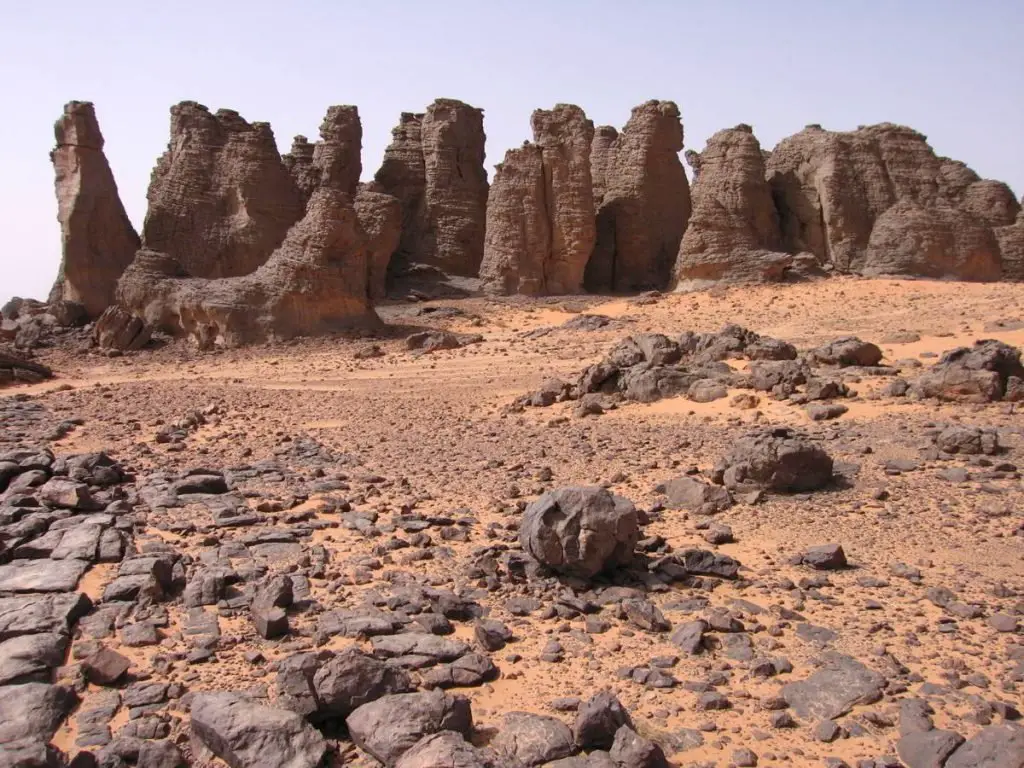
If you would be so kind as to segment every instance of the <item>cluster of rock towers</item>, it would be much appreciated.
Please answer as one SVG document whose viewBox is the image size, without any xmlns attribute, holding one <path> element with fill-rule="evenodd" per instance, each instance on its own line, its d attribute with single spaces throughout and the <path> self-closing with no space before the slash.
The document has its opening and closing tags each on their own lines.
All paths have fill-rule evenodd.
<svg viewBox="0 0 1024 768">
<path fill-rule="evenodd" d="M 700 287 L 712 283 L 774 281 L 811 271 L 979 280 L 1024 280 L 1024 213 L 1007 184 L 981 179 L 963 163 L 937 156 L 919 132 L 889 123 L 836 133 L 811 125 L 766 152 L 746 124 L 717 132 L 700 152 L 685 152 L 693 173 L 692 189 L 679 157 L 685 139 L 679 109 L 670 101 L 648 101 L 636 107 L 623 129 L 594 125 L 578 106 L 560 104 L 531 115 L 532 140 L 508 151 L 488 184 L 482 110 L 456 100 L 438 99 L 422 113 L 403 113 L 373 181 L 360 184 L 362 129 L 356 106 L 329 107 L 316 142 L 297 136 L 289 153 L 280 155 L 270 125 L 187 101 L 172 107 L 170 142 L 153 170 L 142 232 L 136 233 L 122 206 L 92 104 L 71 101 L 56 125 L 56 147 L 52 153 L 63 242 L 62 268 L 50 300 L 78 302 L 93 319 L 113 306 L 155 328 L 210 344 L 233 345 L 335 331 L 379 322 L 372 306 L 410 276 L 431 279 L 463 278 L 486 293 L 542 295 Z"/>
</svg>

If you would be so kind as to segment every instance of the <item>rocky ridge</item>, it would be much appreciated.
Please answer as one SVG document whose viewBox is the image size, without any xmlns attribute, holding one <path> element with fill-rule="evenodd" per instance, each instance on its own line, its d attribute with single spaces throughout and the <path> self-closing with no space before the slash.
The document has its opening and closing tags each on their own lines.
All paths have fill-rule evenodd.
<svg viewBox="0 0 1024 768">
<path fill-rule="evenodd" d="M 141 240 L 135 235 L 120 203 L 93 108 L 87 102 L 70 102 L 58 126 L 53 155 L 63 246 L 62 267 L 46 313 L 26 313 L 5 333 L 25 349 L 97 320 L 121 295 L 130 300 L 87 333 L 103 346 L 122 351 L 147 343 L 154 331 L 187 336 L 203 343 L 235 343 L 365 325 L 368 316 L 360 304 L 345 322 L 299 319 L 291 304 L 310 287 L 283 287 L 288 300 L 275 299 L 257 275 L 281 249 L 295 250 L 316 193 L 325 186 L 344 195 L 335 205 L 355 208 L 359 231 L 351 238 L 365 240 L 366 279 L 345 278 L 344 294 L 364 293 L 371 303 L 393 295 L 417 301 L 435 295 L 508 294 L 545 295 L 672 288 L 683 291 L 723 284 L 797 281 L 844 273 L 984 281 L 1019 280 L 1021 205 L 1004 183 L 982 179 L 963 163 L 937 156 L 920 132 L 887 123 L 834 133 L 813 125 L 764 152 L 747 124 L 716 133 L 701 153 L 686 151 L 695 178 L 692 193 L 679 159 L 684 137 L 679 109 L 673 102 L 652 100 L 636 106 L 621 132 L 606 126 L 595 130 L 580 108 L 563 105 L 533 113 L 534 143 L 509 151 L 490 191 L 484 165 L 483 110 L 452 99 L 438 99 L 421 114 L 404 113 L 373 184 L 360 185 L 362 129 L 356 106 L 329 107 L 315 144 L 298 135 L 287 154 L 279 155 L 269 123 L 247 121 L 231 109 L 214 112 L 192 101 L 171 108 L 171 139 L 153 171 Z M 237 328 L 242 306 L 252 306 L 260 332 L 220 332 L 226 311 Z M 244 282 L 197 284 L 169 298 L 168 280 L 245 278 Z M 203 308 L 195 287 L 218 294 Z M 157 278 L 161 286 L 139 287 L 142 274 Z M 130 310 L 146 327 L 136 329 L 122 313 Z M 340 252 L 327 259 L 337 264 L 352 259 Z"/>
</svg>

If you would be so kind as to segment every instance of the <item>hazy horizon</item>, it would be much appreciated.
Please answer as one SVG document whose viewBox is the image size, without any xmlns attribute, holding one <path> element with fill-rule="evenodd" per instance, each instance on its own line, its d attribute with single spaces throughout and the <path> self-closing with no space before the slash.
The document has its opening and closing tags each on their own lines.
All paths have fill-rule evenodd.
<svg viewBox="0 0 1024 768">
<path fill-rule="evenodd" d="M 621 3 L 562 0 L 557 8 L 532 0 L 493 8 L 461 0 L 430 5 L 400 1 L 382 8 L 347 2 L 299 2 L 289 6 L 258 0 L 230 9 L 187 0 L 172 7 L 142 8 L 122 0 L 99 1 L 84 7 L 62 1 L 40 6 L 22 5 L 7 11 L 0 60 L 8 74 L 4 141 L 0 143 L 0 195 L 7 236 L 0 258 L 0 302 L 15 294 L 44 299 L 58 271 L 60 242 L 49 152 L 53 145 L 53 125 L 66 101 L 93 101 L 106 142 L 105 150 L 130 219 L 141 229 L 150 173 L 168 140 L 170 106 L 185 99 L 238 111 L 246 120 L 270 122 L 282 153 L 297 133 L 314 139 L 329 104 L 356 104 L 363 123 L 363 179 L 373 177 L 401 112 L 420 112 L 437 97 L 457 98 L 484 109 L 489 178 L 507 150 L 530 138 L 529 113 L 561 102 L 578 103 L 595 123 L 623 127 L 633 106 L 652 98 L 676 101 L 682 111 L 686 148 L 700 150 L 712 132 L 741 123 L 750 123 L 765 150 L 812 122 L 835 131 L 883 121 L 906 124 L 925 134 L 937 153 L 965 162 L 983 177 L 1007 181 L 1019 198 L 1024 192 L 1024 152 L 1019 135 L 1024 116 L 1018 52 L 1024 25 L 1024 3 L 990 0 L 970 5 L 952 2 L 863 3 L 849 8 L 799 1 L 752 7 L 738 1 L 703 4 L 639 0 L 624 11 Z"/>
</svg>

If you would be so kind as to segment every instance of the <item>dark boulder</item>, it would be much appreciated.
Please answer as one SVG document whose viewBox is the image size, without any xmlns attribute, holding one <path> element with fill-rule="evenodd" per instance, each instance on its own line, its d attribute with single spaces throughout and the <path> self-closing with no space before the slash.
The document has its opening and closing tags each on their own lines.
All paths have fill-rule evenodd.
<svg viewBox="0 0 1024 768">
<path fill-rule="evenodd" d="M 589 578 L 604 570 L 629 563 L 639 536 L 637 512 L 632 503 L 599 487 L 568 487 L 547 492 L 527 507 L 520 527 L 520 541 L 525 551 L 535 560 L 557 572 Z"/>
</svg>

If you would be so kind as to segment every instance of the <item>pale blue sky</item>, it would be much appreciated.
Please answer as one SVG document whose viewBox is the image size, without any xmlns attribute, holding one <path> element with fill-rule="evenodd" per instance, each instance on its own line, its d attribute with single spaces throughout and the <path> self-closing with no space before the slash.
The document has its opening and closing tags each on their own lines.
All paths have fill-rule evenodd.
<svg viewBox="0 0 1024 768">
<path fill-rule="evenodd" d="M 0 252 L 0 302 L 13 294 L 44 297 L 56 275 L 60 249 L 49 153 L 53 142 L 52 125 L 67 100 L 95 101 L 110 160 L 129 216 L 141 227 L 150 170 L 167 143 L 169 106 L 185 99 L 238 110 L 246 119 L 270 121 L 283 152 L 298 132 L 313 138 L 328 104 L 357 104 L 362 118 L 364 177 L 373 175 L 401 111 L 420 111 L 436 97 L 455 97 L 484 108 L 489 174 L 506 150 L 528 138 L 530 111 L 560 102 L 578 103 L 596 123 L 624 124 L 633 105 L 652 98 L 676 100 L 682 111 L 687 147 L 699 149 L 713 131 L 747 121 L 766 148 L 811 122 L 837 131 L 879 121 L 903 122 L 926 134 L 937 152 L 965 161 L 983 176 L 1007 181 L 1019 197 L 1024 191 L 1024 4 L 1021 0 L 891 0 L 825 1 L 520 0 L 513 2 L 438 0 L 248 2 L 119 0 L 24 2 L 0 0 L 0 126 L 0 206 L 3 234 Z"/>
</svg>

